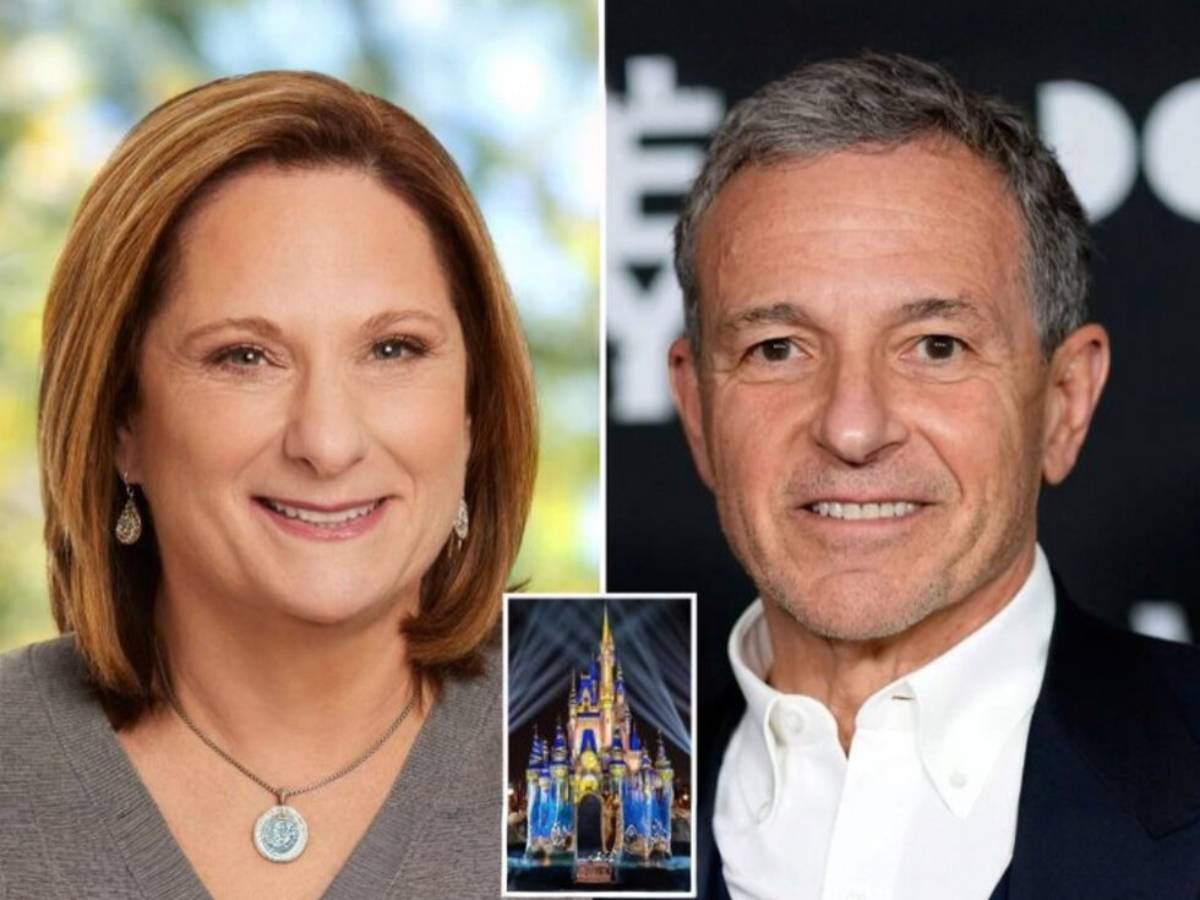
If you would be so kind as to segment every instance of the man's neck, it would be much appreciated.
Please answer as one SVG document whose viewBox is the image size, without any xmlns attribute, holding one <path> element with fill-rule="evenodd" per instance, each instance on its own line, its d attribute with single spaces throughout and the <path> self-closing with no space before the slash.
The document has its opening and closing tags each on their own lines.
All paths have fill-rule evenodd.
<svg viewBox="0 0 1200 900">
<path fill-rule="evenodd" d="M 857 714 L 862 705 L 882 688 L 925 666 L 986 624 L 1012 600 L 1032 571 L 1035 551 L 1032 544 L 1002 574 L 965 597 L 939 609 L 901 633 L 882 638 L 867 640 L 843 640 L 817 635 L 800 624 L 780 606 L 765 599 L 763 605 L 770 638 L 773 661 L 766 680 L 780 692 L 806 695 L 823 703 L 836 718 L 841 745 L 847 754 L 854 734 Z"/>
</svg>

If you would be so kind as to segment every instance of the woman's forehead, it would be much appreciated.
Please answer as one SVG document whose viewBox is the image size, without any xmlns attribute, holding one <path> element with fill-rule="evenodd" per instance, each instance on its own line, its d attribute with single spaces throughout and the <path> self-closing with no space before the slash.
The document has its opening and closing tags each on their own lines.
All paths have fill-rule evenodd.
<svg viewBox="0 0 1200 900">
<path fill-rule="evenodd" d="M 185 223 L 181 231 L 177 271 L 168 292 L 167 307 L 187 321 L 225 317 L 303 318 L 312 321 L 378 316 L 388 311 L 453 316 L 449 285 L 435 247 L 433 235 L 416 209 L 368 173 L 348 168 L 289 170 L 263 167 L 239 174 L 223 185 Z"/>
</svg>

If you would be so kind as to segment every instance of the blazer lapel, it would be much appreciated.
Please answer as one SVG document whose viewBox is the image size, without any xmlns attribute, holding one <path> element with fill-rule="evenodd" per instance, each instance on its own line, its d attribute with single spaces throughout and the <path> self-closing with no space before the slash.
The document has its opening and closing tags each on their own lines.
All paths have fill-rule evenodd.
<svg viewBox="0 0 1200 900">
<path fill-rule="evenodd" d="M 1152 659 L 1147 641 L 1112 629 L 1073 606 L 1057 583 L 1058 607 L 1043 687 L 1034 710 L 1027 747 L 1012 864 L 993 897 L 1026 900 L 1053 897 L 1141 896 L 1147 886 L 1139 881 L 1137 860 L 1153 859 L 1156 841 L 1200 819 L 1200 750 Z"/>
<path fill-rule="evenodd" d="M 702 900 L 729 900 L 730 895 L 724 880 L 721 858 L 714 839 L 712 826 L 718 777 L 726 748 L 745 710 L 745 703 L 740 691 L 735 684 L 725 691 L 721 701 L 702 711 L 700 719 L 701 740 L 699 764 L 699 791 L 695 829 L 694 860 L 698 897 Z"/>
<path fill-rule="evenodd" d="M 989 900 L 1009 900 L 1009 894 L 1008 887 L 1010 876 L 1011 867 L 1005 870 L 1005 872 L 989 897 Z"/>
</svg>

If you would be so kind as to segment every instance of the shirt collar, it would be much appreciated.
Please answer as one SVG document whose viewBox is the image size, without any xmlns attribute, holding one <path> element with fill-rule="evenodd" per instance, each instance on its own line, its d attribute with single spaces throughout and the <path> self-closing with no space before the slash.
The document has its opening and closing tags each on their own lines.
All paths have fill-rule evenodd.
<svg viewBox="0 0 1200 900">
<path fill-rule="evenodd" d="M 884 703 L 897 694 L 912 696 L 917 708 L 917 737 L 920 760 L 942 801 L 959 818 L 968 815 L 983 789 L 1009 735 L 1034 706 L 1044 673 L 1055 610 L 1053 581 L 1043 550 L 1037 545 L 1032 571 L 1011 601 L 979 629 L 924 666 L 884 687 L 865 702 L 856 719 L 859 727 L 879 715 Z M 770 804 L 776 807 L 780 786 L 778 755 L 783 744 L 802 740 L 778 733 L 783 708 L 801 705 L 809 710 L 808 721 L 817 725 L 803 736 L 802 741 L 836 740 L 836 724 L 830 712 L 814 698 L 783 694 L 764 681 L 773 659 L 761 600 L 756 600 L 739 618 L 730 636 L 728 650 L 733 672 L 746 701 L 748 718 L 757 726 L 751 731 L 755 749 L 768 757 L 771 774 Z"/>
</svg>

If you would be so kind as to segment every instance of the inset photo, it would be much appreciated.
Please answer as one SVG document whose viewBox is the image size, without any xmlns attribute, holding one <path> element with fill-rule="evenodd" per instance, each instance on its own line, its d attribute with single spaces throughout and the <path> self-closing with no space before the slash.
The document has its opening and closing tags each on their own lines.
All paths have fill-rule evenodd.
<svg viewBox="0 0 1200 900">
<path fill-rule="evenodd" d="M 506 795 L 504 814 L 505 862 L 503 892 L 506 897 L 552 893 L 561 896 L 621 895 L 695 897 L 692 857 L 695 695 L 695 594 L 648 594 L 546 595 L 506 594 L 504 608 L 506 737 L 505 747 Z"/>
</svg>

